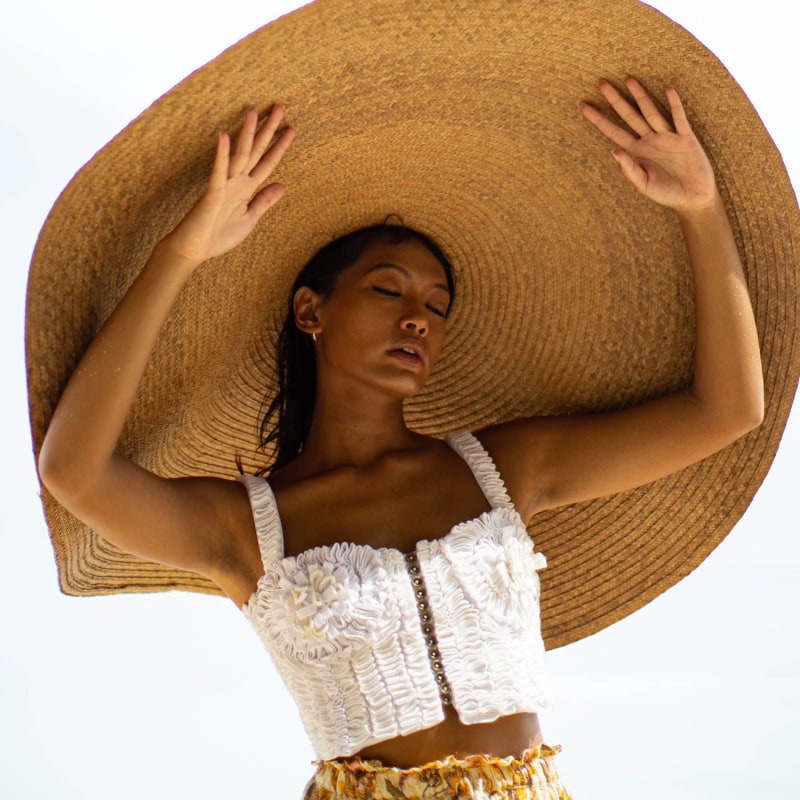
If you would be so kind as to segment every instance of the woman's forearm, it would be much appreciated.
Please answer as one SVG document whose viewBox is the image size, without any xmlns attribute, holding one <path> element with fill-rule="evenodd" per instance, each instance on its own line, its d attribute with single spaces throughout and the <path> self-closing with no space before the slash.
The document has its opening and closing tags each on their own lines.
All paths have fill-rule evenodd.
<svg viewBox="0 0 800 800">
<path fill-rule="evenodd" d="M 684 236 L 694 279 L 696 303 L 696 341 L 694 377 L 690 392 L 708 411 L 710 426 L 744 433 L 761 423 L 764 405 L 763 378 L 757 332 L 746 281 L 723 201 L 717 192 L 712 203 L 697 209 L 676 211 Z"/>
<path fill-rule="evenodd" d="M 601 82 L 600 91 L 627 126 L 623 128 L 587 105 L 583 105 L 583 115 L 617 146 L 614 155 L 623 174 L 642 195 L 676 212 L 682 229 L 695 282 L 697 331 L 694 378 L 691 388 L 676 395 L 680 403 L 690 402 L 682 416 L 694 419 L 695 435 L 708 445 L 699 449 L 713 452 L 759 424 L 763 415 L 763 386 L 758 339 L 746 283 L 726 211 L 717 188 L 713 168 L 690 125 L 678 93 L 671 86 L 666 89 L 672 120 L 665 117 L 636 78 L 625 80 L 632 102 L 607 82 Z"/>
<path fill-rule="evenodd" d="M 90 487 L 99 470 L 112 458 L 133 400 L 160 331 L 179 293 L 197 265 L 172 252 L 168 238 L 157 245 L 150 259 L 80 360 L 61 397 L 45 437 L 39 459 L 39 470 L 44 483 L 55 492 L 81 492 L 84 487 Z"/>
</svg>

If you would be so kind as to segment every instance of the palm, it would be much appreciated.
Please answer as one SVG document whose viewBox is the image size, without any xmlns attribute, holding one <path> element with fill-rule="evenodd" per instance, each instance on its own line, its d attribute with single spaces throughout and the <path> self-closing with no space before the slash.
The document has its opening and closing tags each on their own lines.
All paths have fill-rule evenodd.
<svg viewBox="0 0 800 800">
<path fill-rule="evenodd" d="M 589 105 L 583 107 L 584 116 L 621 149 L 614 152 L 623 174 L 642 194 L 656 202 L 680 211 L 702 207 L 713 199 L 716 188 L 712 167 L 688 123 L 679 96 L 670 88 L 667 95 L 673 118 L 672 123 L 664 117 L 638 82 L 629 78 L 627 85 L 634 98 L 636 106 L 627 101 L 608 83 L 601 84 L 601 91 L 630 131 L 610 121 Z"/>
<path fill-rule="evenodd" d="M 209 258 L 225 253 L 241 242 L 251 231 L 255 224 L 254 214 L 250 207 L 250 200 L 255 194 L 259 184 L 247 176 L 242 175 L 227 179 L 224 186 L 216 188 L 209 186 L 201 199 L 192 211 L 193 216 L 186 219 L 186 245 Z"/>
<path fill-rule="evenodd" d="M 182 257 L 198 263 L 227 252 L 244 240 L 253 229 L 263 213 L 283 195 L 284 189 L 280 184 L 270 184 L 258 191 L 259 187 L 272 173 L 293 139 L 294 131 L 289 127 L 271 144 L 283 114 L 281 107 L 275 107 L 261 128 L 257 131 L 257 113 L 252 109 L 248 112 L 234 152 L 230 153 L 230 141 L 227 134 L 220 134 L 214 164 L 206 191 L 169 237 L 171 248 Z"/>
</svg>

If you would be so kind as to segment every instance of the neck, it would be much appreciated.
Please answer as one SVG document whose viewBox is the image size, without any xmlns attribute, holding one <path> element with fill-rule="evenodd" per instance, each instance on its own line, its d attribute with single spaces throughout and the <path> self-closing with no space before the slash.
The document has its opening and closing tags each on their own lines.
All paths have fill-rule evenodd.
<svg viewBox="0 0 800 800">
<path fill-rule="evenodd" d="M 419 446 L 422 437 L 408 429 L 404 419 L 402 398 L 390 397 L 368 389 L 354 390 L 352 386 L 346 387 L 318 387 L 317 398 L 309 434 L 298 460 L 304 471 L 320 472 L 340 466 L 363 466 L 374 462 L 387 453 L 413 449 Z"/>
</svg>

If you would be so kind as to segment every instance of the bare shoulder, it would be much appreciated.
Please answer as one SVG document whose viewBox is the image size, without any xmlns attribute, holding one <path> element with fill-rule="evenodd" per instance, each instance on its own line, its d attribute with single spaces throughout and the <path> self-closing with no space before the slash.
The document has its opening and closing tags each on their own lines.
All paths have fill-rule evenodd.
<svg viewBox="0 0 800 800">
<path fill-rule="evenodd" d="M 255 530 L 250 499 L 243 480 L 209 477 L 176 478 L 176 483 L 183 483 L 188 500 L 197 503 L 198 508 L 212 514 L 223 541 L 234 542 L 241 540 L 248 540 L 255 535 Z"/>
<path fill-rule="evenodd" d="M 215 519 L 213 526 L 217 539 L 213 554 L 203 572 L 211 579 L 239 606 L 249 598 L 263 570 L 256 529 L 248 491 L 242 481 L 212 478 L 188 478 L 188 488 L 200 507 L 204 507 Z"/>
<path fill-rule="evenodd" d="M 548 460 L 547 455 L 556 431 L 555 418 L 541 417 L 530 417 L 511 421 L 487 427 L 475 432 L 476 436 L 492 458 L 503 480 L 512 501 L 522 517 L 526 521 L 545 506 L 546 501 L 548 472 L 547 468 Z"/>
</svg>

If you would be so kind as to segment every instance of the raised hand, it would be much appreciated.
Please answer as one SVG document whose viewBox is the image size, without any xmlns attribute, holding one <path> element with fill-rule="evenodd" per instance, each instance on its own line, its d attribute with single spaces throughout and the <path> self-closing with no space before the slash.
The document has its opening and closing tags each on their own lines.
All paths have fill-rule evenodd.
<svg viewBox="0 0 800 800">
<path fill-rule="evenodd" d="M 195 266 L 210 258 L 224 254 L 243 241 L 252 230 L 262 215 L 283 196 L 285 189 L 281 184 L 272 183 L 259 190 L 259 186 L 271 175 L 294 138 L 294 130 L 288 127 L 275 139 L 276 133 L 283 117 L 283 109 L 276 104 L 259 128 L 256 109 L 248 109 L 233 154 L 228 133 L 221 133 L 218 137 L 215 158 L 209 182 L 203 195 L 163 243 L 174 256 Z"/>
<path fill-rule="evenodd" d="M 643 196 L 679 212 L 697 210 L 709 207 L 714 202 L 717 192 L 713 170 L 707 157 L 689 124 L 679 96 L 673 87 L 667 87 L 666 94 L 672 117 L 671 122 L 664 117 L 640 83 L 635 78 L 628 78 L 625 82 L 634 102 L 629 102 L 612 85 L 605 81 L 600 84 L 600 91 L 619 117 L 628 126 L 628 130 L 606 118 L 595 108 L 585 104 L 581 108 L 584 117 L 617 146 L 613 154 L 623 174 Z"/>
</svg>

